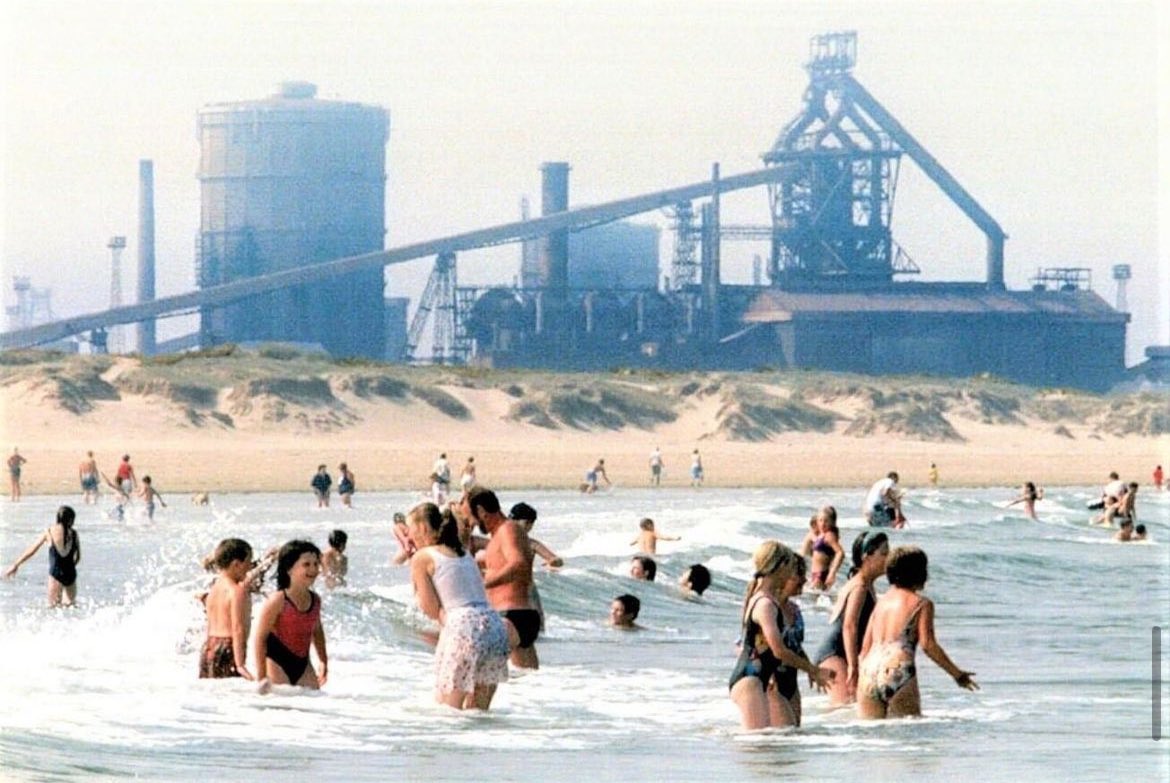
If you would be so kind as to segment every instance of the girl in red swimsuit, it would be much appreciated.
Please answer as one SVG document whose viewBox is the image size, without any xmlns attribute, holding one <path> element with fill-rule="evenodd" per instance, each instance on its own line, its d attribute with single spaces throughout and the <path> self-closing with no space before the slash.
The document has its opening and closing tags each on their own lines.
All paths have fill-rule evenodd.
<svg viewBox="0 0 1170 783">
<path fill-rule="evenodd" d="M 325 637 L 320 618 L 320 597 L 310 589 L 320 570 L 320 550 L 309 541 L 295 540 L 285 544 L 278 554 L 277 583 L 280 590 L 269 597 L 261 610 L 255 637 L 257 676 L 266 691 L 267 684 L 289 684 L 316 689 L 326 682 L 328 669 Z M 319 675 L 309 658 L 310 647 L 315 648 L 320 669 Z"/>
</svg>

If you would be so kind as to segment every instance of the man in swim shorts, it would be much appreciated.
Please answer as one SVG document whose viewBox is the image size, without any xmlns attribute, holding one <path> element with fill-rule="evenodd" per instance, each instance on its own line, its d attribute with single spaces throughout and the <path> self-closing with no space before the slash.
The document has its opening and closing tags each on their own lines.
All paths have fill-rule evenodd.
<svg viewBox="0 0 1170 783">
<path fill-rule="evenodd" d="M 479 524 L 480 530 L 491 537 L 482 556 L 484 586 L 489 602 L 503 617 L 513 630 L 508 634 L 514 645 L 510 661 L 517 667 L 535 669 L 540 668 L 535 642 L 539 634 L 541 621 L 539 611 L 531 605 L 530 596 L 533 579 L 533 556 L 526 532 L 521 524 L 503 515 L 496 493 L 477 485 L 461 499 L 461 512 Z"/>
<path fill-rule="evenodd" d="M 879 527 L 902 527 L 898 522 L 901 516 L 900 509 L 900 500 L 896 487 L 899 477 L 896 472 L 891 471 L 886 477 L 874 483 L 868 493 L 863 508 L 864 515 L 869 525 Z"/>
</svg>

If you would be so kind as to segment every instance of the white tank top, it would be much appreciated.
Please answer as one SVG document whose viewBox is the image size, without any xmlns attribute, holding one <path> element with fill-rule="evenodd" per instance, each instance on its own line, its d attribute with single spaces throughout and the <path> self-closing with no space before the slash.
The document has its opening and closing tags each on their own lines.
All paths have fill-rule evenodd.
<svg viewBox="0 0 1170 783">
<path fill-rule="evenodd" d="M 469 606 L 487 606 L 487 599 L 481 573 L 473 558 L 466 553 L 461 557 L 446 556 L 433 547 L 428 550 L 434 564 L 433 582 L 443 608 L 448 610 Z"/>
</svg>

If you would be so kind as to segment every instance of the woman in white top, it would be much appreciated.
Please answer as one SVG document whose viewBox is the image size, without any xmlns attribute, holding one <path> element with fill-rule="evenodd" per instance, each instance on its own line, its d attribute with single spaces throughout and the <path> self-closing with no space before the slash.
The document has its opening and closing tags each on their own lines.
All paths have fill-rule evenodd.
<svg viewBox="0 0 1170 783">
<path fill-rule="evenodd" d="M 411 559 L 412 579 L 419 607 L 426 615 L 440 622 L 441 629 L 436 649 L 436 699 L 456 709 L 489 709 L 497 684 L 507 679 L 508 636 L 500 616 L 488 603 L 479 568 L 460 542 L 457 522 L 448 510 L 442 511 L 433 503 L 422 503 L 412 509 L 408 516 L 409 535 L 419 551 Z"/>
</svg>

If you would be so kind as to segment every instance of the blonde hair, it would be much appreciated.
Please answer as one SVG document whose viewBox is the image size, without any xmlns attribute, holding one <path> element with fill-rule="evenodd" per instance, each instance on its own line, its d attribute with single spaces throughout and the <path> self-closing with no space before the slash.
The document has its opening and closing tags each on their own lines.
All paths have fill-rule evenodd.
<svg viewBox="0 0 1170 783">
<path fill-rule="evenodd" d="M 758 545 L 753 554 L 752 562 L 755 570 L 752 578 L 749 582 L 746 591 L 743 604 L 743 616 L 746 616 L 748 604 L 752 596 L 758 591 L 761 581 L 775 572 L 782 571 L 785 578 L 796 573 L 798 556 L 794 551 L 779 541 L 768 539 Z"/>
</svg>

